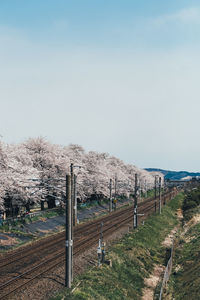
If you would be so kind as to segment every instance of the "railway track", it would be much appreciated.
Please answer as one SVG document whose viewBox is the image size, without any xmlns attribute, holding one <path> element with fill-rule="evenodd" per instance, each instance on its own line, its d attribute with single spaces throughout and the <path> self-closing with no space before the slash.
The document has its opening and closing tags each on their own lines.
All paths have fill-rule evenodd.
<svg viewBox="0 0 200 300">
<path fill-rule="evenodd" d="M 33 243 L 31 247 L 25 247 L 19 250 L 1 257 L 0 262 L 1 277 L 0 278 L 0 299 L 5 299 L 16 291 L 19 290 L 35 279 L 54 268 L 64 263 L 65 259 L 65 250 L 64 245 L 65 237 L 65 233 L 63 232 L 52 237 Z M 107 237 L 118 230 L 120 228 L 133 221 L 133 205 L 119 210 L 100 218 L 75 227 L 74 234 L 74 257 L 76 257 L 92 246 L 97 245 L 99 237 L 101 223 L 103 222 L 103 229 L 104 237 Z M 138 219 L 142 221 L 155 211 L 155 199 L 151 198 L 138 204 L 138 214 L 145 214 Z M 163 194 L 162 199 L 162 204 L 172 197 L 172 192 Z"/>
<path fill-rule="evenodd" d="M 46 253 L 47 250 L 55 252 L 55 247 L 59 247 L 64 241 L 65 237 L 65 232 L 60 232 L 62 233 L 57 234 L 52 237 L 43 239 L 34 243 L 29 246 L 19 249 L 13 253 L 10 253 L 6 255 L 2 258 L 0 260 L 0 269 L 11 264 L 16 263 L 19 261 L 28 257 L 34 256 L 35 252 L 39 252 L 40 250 L 40 255 L 42 255 L 42 251 Z M 124 213 L 130 209 L 125 208 L 113 213 L 113 214 L 102 217 L 100 220 L 94 220 L 78 226 L 74 228 L 74 236 L 75 240 L 78 239 L 86 234 L 90 233 L 92 231 L 96 231 L 97 227 L 101 225 L 102 222 L 107 223 L 105 222 L 110 222 L 110 219 L 112 215 L 113 217 L 113 218 L 117 218 Z"/>
</svg>

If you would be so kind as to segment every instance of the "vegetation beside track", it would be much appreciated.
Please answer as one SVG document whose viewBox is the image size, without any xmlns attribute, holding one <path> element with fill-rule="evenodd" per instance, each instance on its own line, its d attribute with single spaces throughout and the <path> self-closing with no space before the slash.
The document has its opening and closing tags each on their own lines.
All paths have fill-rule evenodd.
<svg viewBox="0 0 200 300">
<path fill-rule="evenodd" d="M 200 279 L 199 275 L 200 271 L 200 205 L 200 189 L 196 189 L 187 194 L 184 200 L 183 205 L 183 214 L 184 218 L 183 221 L 184 227 L 177 246 L 176 249 L 173 265 L 173 271 L 170 279 L 165 297 L 165 299 L 188 300 L 196 300 L 200 299 Z"/>
<path fill-rule="evenodd" d="M 3 245 L 0 241 L 0 253 L 3 252 L 23 246 L 30 243 L 43 237 L 36 230 L 35 232 L 31 232 L 27 229 L 26 225 L 40 221 L 45 221 L 48 219 L 50 219 L 63 214 L 63 210 L 51 210 L 53 211 L 48 210 L 41 215 L 32 216 L 32 217 L 28 216 L 25 218 L 17 218 L 19 219 L 13 221 L 12 224 L 4 223 L 4 224 L 0 226 L 0 234 L 2 234 L 8 240 L 13 237 L 13 242 L 11 243 L 6 244 L 5 242 Z M 51 230 L 47 231 L 44 235 L 47 236 L 59 231 L 61 229 L 56 229 L 55 231 Z"/>
<path fill-rule="evenodd" d="M 138 229 L 128 234 L 119 241 L 113 244 L 112 248 L 107 253 L 107 258 L 112 259 L 112 267 L 104 265 L 100 268 L 95 267 L 77 278 L 74 282 L 71 290 L 65 289 L 53 299 L 55 300 L 64 299 L 86 300 L 95 299 L 141 299 L 142 294 L 142 290 L 144 287 L 144 279 L 150 275 L 153 269 L 155 264 L 165 264 L 165 258 L 166 250 L 161 244 L 164 239 L 174 226 L 178 225 L 178 221 L 176 211 L 181 205 L 184 196 L 181 192 L 165 206 L 162 211 L 162 215 L 157 214 L 150 217 L 146 220 L 144 225 L 139 227 Z"/>
<path fill-rule="evenodd" d="M 26 224 L 29 224 L 38 221 L 43 221 L 46 219 L 52 218 L 64 214 L 64 210 L 62 209 L 58 209 L 56 210 L 49 210 L 45 212 L 46 211 L 41 211 L 41 214 L 32 216 L 28 214 L 28 215 L 16 218 L 11 218 L 7 220 L 3 221 L 3 224 L 1 224 L 0 229 L 1 232 L 11 231 L 13 228 L 15 231 L 16 227 L 18 229 Z"/>
<path fill-rule="evenodd" d="M 197 211 L 199 206 L 200 206 L 200 188 L 196 188 L 191 191 L 187 193 L 182 206 L 184 219 L 185 222 L 189 221 Z"/>
</svg>

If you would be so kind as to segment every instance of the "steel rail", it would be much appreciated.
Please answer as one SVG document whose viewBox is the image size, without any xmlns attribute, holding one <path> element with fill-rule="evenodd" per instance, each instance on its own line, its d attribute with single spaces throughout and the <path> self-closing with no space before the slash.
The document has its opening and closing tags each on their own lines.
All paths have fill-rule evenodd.
<svg viewBox="0 0 200 300">
<path fill-rule="evenodd" d="M 64 250 L 62 250 L 59 254 L 55 255 L 51 258 L 43 262 L 23 273 L 19 275 L 0 285 L 0 289 L 4 288 L 8 286 L 12 283 L 12 284 L 21 278 L 31 273 L 36 270 L 40 269 L 43 266 L 48 264 L 57 259 L 58 259 L 64 255 Z M 60 261 L 55 263 L 43 271 L 36 275 L 35 274 L 32 278 L 26 279 L 28 280 L 17 287 L 16 287 L 11 291 L 1 296 L 0 295 L 0 299 L 2 299 L 6 297 L 15 291 L 19 289 L 30 282 L 31 281 L 45 273 L 56 266 L 57 266 L 64 261 L 63 257 Z M 81 241 L 80 245 L 76 245 L 75 247 L 76 251 L 74 251 L 74 256 L 80 253 L 85 246 L 89 247 L 94 244 L 99 237 L 99 233 L 97 232 L 91 236 L 87 236 L 89 237 L 83 241 Z M 108 236 L 109 235 L 111 230 L 115 227 L 115 229 L 112 233 L 118 229 L 118 228 L 123 226 L 128 220 L 132 219 L 132 214 L 129 214 L 125 219 L 121 220 L 121 223 L 117 222 L 116 222 L 110 226 L 106 226 L 108 227 L 104 229 L 104 236 Z"/>
</svg>

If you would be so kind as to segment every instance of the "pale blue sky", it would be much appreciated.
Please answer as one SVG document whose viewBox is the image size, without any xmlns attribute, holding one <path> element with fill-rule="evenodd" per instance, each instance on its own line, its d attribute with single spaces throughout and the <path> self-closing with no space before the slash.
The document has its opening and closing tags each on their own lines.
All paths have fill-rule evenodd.
<svg viewBox="0 0 200 300">
<path fill-rule="evenodd" d="M 128 162 L 143 167 L 155 167 L 196 171 L 200 170 L 199 154 L 200 148 L 199 136 L 200 88 L 199 80 L 200 60 L 200 1 L 173 0 L 167 1 L 95 0 L 53 0 L 0 0 L 0 133 L 4 142 L 20 142 L 29 137 L 44 136 L 52 142 L 66 145 L 70 143 L 80 144 L 88 150 L 108 152 Z"/>
</svg>

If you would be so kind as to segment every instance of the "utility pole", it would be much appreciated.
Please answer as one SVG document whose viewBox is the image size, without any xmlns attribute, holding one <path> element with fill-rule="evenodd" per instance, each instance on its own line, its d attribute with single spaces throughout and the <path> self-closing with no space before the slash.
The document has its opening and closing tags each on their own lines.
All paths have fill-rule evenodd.
<svg viewBox="0 0 200 300">
<path fill-rule="evenodd" d="M 103 240 L 103 225 L 104 225 L 102 221 L 101 226 L 101 230 L 100 234 L 101 238 L 100 237 L 101 241 L 101 253 L 102 251 L 101 255 L 102 257 L 101 258 L 101 262 L 104 263 L 105 257 L 105 246 Z"/>
<path fill-rule="evenodd" d="M 73 224 L 74 220 L 73 222 L 74 216 L 73 218 L 74 213 L 73 215 L 74 205 L 74 165 L 72 162 L 70 166 L 71 182 L 71 217 L 72 221 L 71 232 L 71 238 L 73 241 Z M 73 263 L 72 265 L 71 270 L 72 274 L 71 272 L 71 279 L 73 283 Z M 72 247 L 71 256 L 71 261 L 73 261 L 73 249 Z"/>
<path fill-rule="evenodd" d="M 109 198 L 110 202 L 109 200 L 109 212 L 112 212 L 112 179 L 110 179 L 109 190 L 110 193 Z"/>
<path fill-rule="evenodd" d="M 74 199 L 73 203 L 74 207 L 72 208 L 74 209 L 73 216 L 73 226 L 76 226 L 77 222 L 77 184 L 76 186 L 77 181 L 77 177 L 74 173 L 74 184 L 73 189 L 74 187 L 73 192 Z"/>
<path fill-rule="evenodd" d="M 145 183 L 145 198 L 147 198 L 147 182 L 146 179 L 144 185 Z"/>
<path fill-rule="evenodd" d="M 102 244 L 103 241 L 103 222 L 101 223 L 100 232 L 100 238 Z"/>
<path fill-rule="evenodd" d="M 115 198 L 117 194 L 117 176 L 115 176 Z"/>
<path fill-rule="evenodd" d="M 163 198 L 164 202 L 163 204 L 165 205 L 166 203 L 166 197 L 165 192 L 166 188 L 165 183 L 166 185 L 165 179 L 163 179 L 163 192 L 164 198 L 163 196 L 164 200 Z"/>
<path fill-rule="evenodd" d="M 140 179 L 137 179 L 137 202 L 140 202 Z M 137 176 L 137 178 L 138 178 L 138 177 Z"/>
<path fill-rule="evenodd" d="M 72 163 L 70 164 L 70 168 L 71 182 L 71 198 L 72 208 L 71 206 L 72 212 L 72 217 L 73 215 L 73 210 L 74 204 L 73 201 L 74 203 L 73 199 L 74 201 L 73 193 L 74 195 L 73 191 L 74 192 L 73 184 L 74 186 L 73 182 L 74 184 L 74 169 L 73 171 L 74 167 L 74 164 Z"/>
<path fill-rule="evenodd" d="M 159 212 L 161 215 L 161 177 L 159 177 Z"/>
<path fill-rule="evenodd" d="M 157 201 L 157 176 L 155 176 L 155 182 L 154 186 L 155 200 L 155 213 L 157 209 L 157 207 L 156 209 Z"/>
<path fill-rule="evenodd" d="M 137 220 L 138 222 L 137 217 L 137 198 L 138 194 L 137 196 L 138 190 L 138 181 L 137 172 L 135 175 L 135 188 L 134 203 L 134 212 L 133 227 L 136 228 L 137 228 L 138 223 Z"/>
<path fill-rule="evenodd" d="M 66 175 L 66 239 L 65 243 L 66 249 L 66 257 L 65 276 L 65 285 L 67 288 L 71 288 L 72 276 L 72 271 L 73 259 L 72 252 L 73 247 L 72 230 L 72 217 L 71 213 L 72 209 L 71 208 L 72 204 L 71 199 L 71 179 L 70 175 Z"/>
<path fill-rule="evenodd" d="M 71 180 L 71 191 L 72 207 L 72 213 L 73 225 L 74 227 L 77 223 L 77 175 L 74 174 L 74 168 L 77 168 L 77 166 L 80 170 L 81 166 L 77 165 L 74 165 L 72 162 L 70 166 Z"/>
<path fill-rule="evenodd" d="M 115 183 L 114 187 L 115 193 L 115 201 L 114 208 L 116 211 L 117 201 L 117 175 L 115 175 Z"/>
</svg>

